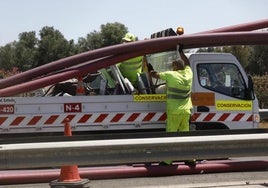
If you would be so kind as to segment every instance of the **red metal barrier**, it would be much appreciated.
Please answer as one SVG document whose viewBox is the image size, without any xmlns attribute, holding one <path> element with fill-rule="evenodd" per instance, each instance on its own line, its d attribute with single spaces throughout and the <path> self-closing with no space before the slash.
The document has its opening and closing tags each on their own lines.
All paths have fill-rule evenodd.
<svg viewBox="0 0 268 188">
<path fill-rule="evenodd" d="M 196 168 L 192 168 L 181 163 L 176 163 L 171 166 L 161 166 L 154 164 L 146 166 L 141 164 L 134 166 L 117 166 L 99 167 L 95 167 L 79 168 L 80 176 L 91 180 L 99 180 L 106 179 L 123 178 L 146 177 L 151 177 L 162 176 L 198 174 L 218 173 L 229 172 L 240 172 L 259 171 L 263 171 L 267 170 L 268 166 L 268 161 L 209 161 L 202 164 L 197 164 Z M 57 178 L 59 175 L 60 169 L 44 169 L 42 170 L 16 170 L 0 171 L 0 184 L 3 185 L 14 184 L 15 181 L 16 184 L 37 183 L 47 183 Z"/>
</svg>

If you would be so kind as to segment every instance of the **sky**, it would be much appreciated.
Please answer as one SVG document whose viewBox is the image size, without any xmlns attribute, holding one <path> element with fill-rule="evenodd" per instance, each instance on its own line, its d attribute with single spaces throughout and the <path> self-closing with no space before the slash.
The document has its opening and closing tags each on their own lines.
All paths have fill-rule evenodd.
<svg viewBox="0 0 268 188">
<path fill-rule="evenodd" d="M 121 0 L 0 0 L 0 47 L 17 40 L 20 33 L 25 32 L 35 31 L 38 36 L 41 29 L 45 26 L 53 27 L 61 32 L 67 40 L 73 39 L 76 43 L 79 37 L 86 37 L 87 34 L 94 31 L 100 31 L 100 26 L 103 24 L 118 22 L 125 25 L 131 33 L 137 36 L 140 40 L 150 36 L 151 34 L 172 27 L 175 31 L 178 26 L 183 26 L 185 34 L 195 33 L 243 23 L 261 20 L 268 19 L 268 0 L 179 0 L 137 0 L 133 1 Z"/>
</svg>

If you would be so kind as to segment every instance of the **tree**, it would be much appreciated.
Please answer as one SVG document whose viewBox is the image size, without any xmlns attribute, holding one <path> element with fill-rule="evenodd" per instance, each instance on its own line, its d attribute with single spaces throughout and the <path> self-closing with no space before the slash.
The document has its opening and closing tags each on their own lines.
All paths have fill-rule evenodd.
<svg viewBox="0 0 268 188">
<path fill-rule="evenodd" d="M 37 57 L 38 55 L 38 61 L 37 65 L 39 66 L 59 59 L 72 55 L 75 53 L 75 49 L 74 42 L 72 41 L 67 41 L 61 33 L 60 31 L 56 30 L 52 27 L 50 27 L 46 26 L 41 29 L 39 35 L 40 33 L 40 40 L 38 44 L 38 52 Z"/>
<path fill-rule="evenodd" d="M 128 28 L 124 25 L 118 22 L 114 22 L 116 23 L 108 23 L 105 25 L 102 24 L 101 27 L 101 34 L 103 39 L 103 43 L 102 47 L 119 44 L 123 41 L 122 40 L 123 36 L 128 32 Z"/>
<path fill-rule="evenodd" d="M 8 70 L 10 70 L 15 66 L 16 62 L 15 48 L 16 48 L 15 46 L 16 42 L 12 42 L 14 43 L 10 43 L 4 46 L 5 47 L 0 47 L 0 65 L 1 69 Z"/>
<path fill-rule="evenodd" d="M 252 54 L 250 58 L 250 63 L 246 68 L 246 70 L 252 74 L 259 75 L 261 76 L 267 73 L 268 71 L 268 46 L 266 45 L 260 45 L 256 46 L 252 46 L 253 52 L 252 50 Z"/>
<path fill-rule="evenodd" d="M 92 50 L 100 48 L 103 46 L 103 42 L 101 33 L 96 31 L 95 29 L 94 31 L 88 34 L 86 38 L 79 38 L 78 43 L 78 47 L 80 48 L 80 52 L 83 52 Z"/>
<path fill-rule="evenodd" d="M 249 60 L 251 53 L 252 50 L 250 46 L 238 45 L 234 46 L 227 46 L 223 47 L 223 52 L 230 53 L 231 53 L 237 58 L 240 63 L 244 68 L 249 64 Z"/>
<path fill-rule="evenodd" d="M 94 31 L 87 34 L 86 38 L 79 38 L 78 43 L 77 45 L 81 53 L 82 52 L 97 49 L 103 47 L 109 46 L 117 44 L 121 44 L 123 36 L 128 32 L 128 30 L 126 26 L 118 22 L 114 22 L 116 23 L 109 23 L 100 25 L 101 31 L 98 31 L 94 30 Z"/>
<path fill-rule="evenodd" d="M 16 60 L 15 64 L 19 69 L 20 71 L 24 71 L 32 68 L 36 66 L 37 62 L 37 56 L 36 58 L 37 52 L 37 48 L 38 40 L 34 31 L 30 32 L 24 32 L 19 34 L 19 43 L 18 41 L 15 45 L 15 50 Z"/>
</svg>

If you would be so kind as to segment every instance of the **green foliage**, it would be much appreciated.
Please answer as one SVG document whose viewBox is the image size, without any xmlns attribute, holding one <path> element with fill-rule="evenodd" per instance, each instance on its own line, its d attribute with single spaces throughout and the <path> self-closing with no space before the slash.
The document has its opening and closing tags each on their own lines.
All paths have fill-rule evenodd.
<svg viewBox="0 0 268 188">
<path fill-rule="evenodd" d="M 95 31 L 88 33 L 90 34 L 87 34 L 86 38 L 79 38 L 78 43 L 78 47 L 80 50 L 80 52 L 83 52 L 92 50 L 96 49 L 101 48 L 103 44 L 102 43 L 103 40 L 102 39 L 101 33 L 94 30 Z"/>
<path fill-rule="evenodd" d="M 121 43 L 121 40 L 127 31 L 128 33 L 127 27 L 120 23 L 117 22 L 113 23 L 109 23 L 101 25 L 101 31 L 94 31 L 87 34 L 86 38 L 80 37 L 76 45 L 73 40 L 68 41 L 59 30 L 53 28 L 48 26 L 43 27 L 39 32 L 39 40 L 34 31 L 28 32 L 24 32 L 19 34 L 19 40 L 8 44 L 0 48 L 0 67 L 5 70 L 12 70 L 13 67 L 17 67 L 21 71 L 25 71 L 29 69 L 49 63 L 53 61 L 79 53 L 103 47 Z"/>
<path fill-rule="evenodd" d="M 101 35 L 103 39 L 103 43 L 102 47 L 119 44 L 123 41 L 122 40 L 123 36 L 128 32 L 127 26 L 126 28 L 124 25 L 117 22 L 113 23 L 108 23 L 105 25 L 101 25 Z"/>
<path fill-rule="evenodd" d="M 128 32 L 127 26 L 126 28 L 123 24 L 116 22 L 114 23 L 109 23 L 101 25 L 101 31 L 98 31 L 94 30 L 94 31 L 87 34 L 86 38 L 79 38 L 78 43 L 77 45 L 81 53 L 82 52 L 83 52 L 96 49 L 103 47 L 119 44 L 123 41 L 122 40 L 123 36 Z"/>
<path fill-rule="evenodd" d="M 15 66 L 16 62 L 16 57 L 15 52 L 16 48 L 15 47 L 15 43 L 11 43 L 4 46 L 5 47 L 0 47 L 0 65 L 1 69 L 8 70 L 10 70 Z"/>
<path fill-rule="evenodd" d="M 266 76 L 268 72 L 268 45 L 255 45 L 257 46 L 253 46 L 253 52 L 250 57 L 249 62 L 250 60 L 250 64 L 245 68 L 247 71 L 253 75 Z M 268 29 L 264 29 L 263 31 L 266 32 L 264 31 L 268 32 Z"/>
<path fill-rule="evenodd" d="M 249 65 L 245 68 L 247 71 L 253 75 L 263 75 L 267 74 L 268 70 L 268 46 L 266 45 L 260 45 L 256 46 L 253 46 L 253 52 L 249 60 L 250 61 Z"/>
<path fill-rule="evenodd" d="M 2 69 L 8 70 L 12 70 L 13 67 L 17 67 L 18 69 L 22 71 L 27 70 L 35 66 L 36 58 L 37 43 L 38 41 L 35 35 L 35 32 L 24 32 L 20 34 L 19 35 L 19 41 L 17 42 L 10 43 L 5 46 L 0 48 L 0 64 Z"/>
<path fill-rule="evenodd" d="M 249 64 L 249 60 L 251 53 L 252 50 L 250 46 L 245 46 L 242 45 L 238 46 L 227 46 L 223 47 L 223 52 L 230 53 L 231 53 L 236 56 L 236 57 L 243 67 L 245 67 Z"/>
<path fill-rule="evenodd" d="M 255 93 L 259 101 L 259 104 L 260 108 L 268 109 L 268 75 L 267 73 L 262 76 L 253 76 L 254 88 Z"/>
<path fill-rule="evenodd" d="M 15 66 L 19 68 L 19 70 L 23 71 L 27 70 L 36 66 L 37 45 L 38 41 L 38 40 L 34 31 L 30 32 L 24 32 L 20 34 L 19 35 L 19 40 L 15 45 L 15 51 L 16 61 Z"/>
<path fill-rule="evenodd" d="M 41 31 L 40 32 L 40 38 L 41 38 L 38 44 L 37 57 L 38 61 L 37 66 L 43 65 L 56 60 L 73 55 L 73 47 L 72 47 L 70 42 L 67 41 L 61 33 L 60 31 L 56 30 L 52 27 L 43 27 Z"/>
</svg>

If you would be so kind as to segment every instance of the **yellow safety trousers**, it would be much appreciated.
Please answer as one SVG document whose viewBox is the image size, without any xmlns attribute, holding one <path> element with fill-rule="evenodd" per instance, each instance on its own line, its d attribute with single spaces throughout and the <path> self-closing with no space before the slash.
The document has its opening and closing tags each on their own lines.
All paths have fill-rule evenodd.
<svg viewBox="0 0 268 188">
<path fill-rule="evenodd" d="M 167 112 L 167 117 L 166 132 L 178 132 L 189 131 L 189 125 L 190 115 L 188 111 L 189 110 L 180 110 L 182 111 L 178 114 L 175 114 L 171 112 Z"/>
</svg>

